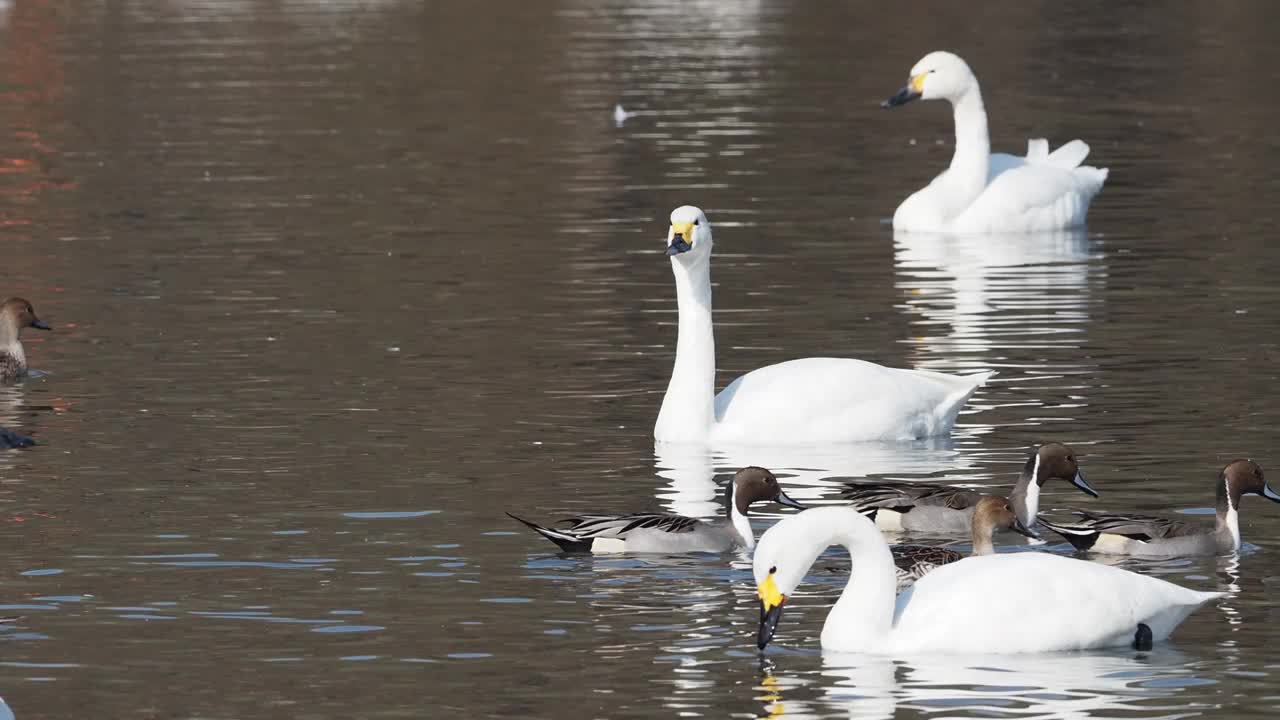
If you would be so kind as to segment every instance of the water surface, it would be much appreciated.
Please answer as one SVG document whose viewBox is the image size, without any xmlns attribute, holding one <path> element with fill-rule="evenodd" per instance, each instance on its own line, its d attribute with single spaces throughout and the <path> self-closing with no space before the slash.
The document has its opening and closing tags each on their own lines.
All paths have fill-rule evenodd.
<svg viewBox="0 0 1280 720">
<path fill-rule="evenodd" d="M 874 661 L 820 656 L 816 636 L 844 578 L 844 558 L 825 555 L 763 660 L 754 650 L 755 595 L 745 557 L 566 558 L 503 516 L 508 508 L 542 520 L 577 511 L 665 509 L 702 515 L 718 512 L 718 484 L 746 462 L 772 466 L 803 500 L 829 498 L 836 478 L 929 479 L 1005 488 L 1036 441 L 1070 442 L 1102 498 L 1093 502 L 1065 486 L 1047 490 L 1047 504 L 1202 514 L 1218 468 L 1238 455 L 1274 468 L 1280 255 L 1274 248 L 1280 150 L 1268 88 L 1280 79 L 1279 6 L 1100 8 L 1005 3 L 971 6 L 684 2 L 560 2 L 541 3 L 291 2 L 16 2 L 0 5 L 0 227 L 7 254 L 4 293 L 25 295 L 57 330 L 28 338 L 28 357 L 45 375 L 0 391 L 0 422 L 38 437 L 40 448 L 0 455 L 3 613 L 24 619 L 1 629 L 0 692 L 18 717 L 947 717 L 1273 717 L 1280 702 L 1274 687 L 1280 513 L 1251 497 L 1242 524 L 1250 549 L 1239 557 L 1133 565 L 1193 588 L 1230 590 L 1151 653 Z M 650 434 L 675 349 L 675 309 L 669 265 L 661 250 L 669 209 L 688 202 L 705 208 L 716 229 L 715 294 L 720 381 L 792 356 L 837 355 L 945 371 L 997 370 L 948 440 L 804 450 L 655 448 Z M 895 236 L 886 221 L 899 201 L 945 165 L 952 147 L 949 114 L 936 102 L 880 111 L 918 56 L 941 46 L 961 52 L 982 79 L 996 149 L 1020 152 L 1027 137 L 1084 138 L 1111 175 L 1083 233 L 1001 238 Z M 639 113 L 619 129 L 611 120 L 616 101 Z"/>
</svg>

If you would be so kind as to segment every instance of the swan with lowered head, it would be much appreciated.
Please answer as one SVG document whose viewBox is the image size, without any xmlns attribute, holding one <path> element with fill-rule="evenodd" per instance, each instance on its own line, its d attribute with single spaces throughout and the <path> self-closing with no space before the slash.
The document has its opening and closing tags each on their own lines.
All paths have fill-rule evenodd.
<svg viewBox="0 0 1280 720">
<path fill-rule="evenodd" d="M 807 358 L 766 366 L 739 377 L 718 394 L 714 391 L 716 362 L 713 332 L 710 271 L 712 232 L 704 212 L 695 206 L 682 206 L 671 212 L 666 254 L 670 257 L 675 279 L 679 318 L 676 354 L 672 375 L 654 428 L 655 439 L 663 442 L 763 443 L 777 445 L 859 441 L 916 439 L 949 433 L 963 404 L 992 373 L 958 376 L 934 372 L 889 368 L 855 359 Z"/>
<path fill-rule="evenodd" d="M 944 99 L 953 105 L 955 129 L 955 151 L 949 168 L 937 176 L 929 185 L 908 197 L 894 212 L 894 229 L 921 232 L 1033 232 L 1083 226 L 1090 204 L 1105 182 L 1108 170 L 1081 165 L 1090 150 L 1086 143 L 1075 139 L 1050 153 L 1047 139 L 1029 139 L 1026 157 L 991 153 L 987 118 L 977 80 L 965 61 L 951 52 L 937 51 L 924 56 L 911 70 L 908 84 L 881 105 L 890 109 L 917 99 Z"/>
<path fill-rule="evenodd" d="M 1194 591 L 1163 580 L 1096 563 L 1046 553 L 1022 552 L 971 557 L 937 568 L 895 598 L 895 566 L 889 547 L 873 523 L 849 507 L 822 507 L 784 518 L 763 534 L 753 556 L 753 572 L 761 605 L 758 645 L 762 650 L 773 637 L 783 606 L 820 553 L 833 543 L 844 546 L 850 553 L 853 578 L 829 612 L 820 637 L 823 650 L 886 654 L 1046 652 L 1129 646 L 1147 647 L 1154 641 L 1165 639 L 1193 610 L 1225 593 Z"/>
</svg>

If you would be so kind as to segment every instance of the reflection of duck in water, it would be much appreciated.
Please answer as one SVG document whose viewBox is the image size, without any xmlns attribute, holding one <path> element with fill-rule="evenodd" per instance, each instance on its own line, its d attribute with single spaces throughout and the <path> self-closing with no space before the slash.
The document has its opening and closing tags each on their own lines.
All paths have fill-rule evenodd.
<svg viewBox="0 0 1280 720">
<path fill-rule="evenodd" d="M 37 317 L 30 302 L 22 298 L 13 297 L 6 300 L 0 307 L 0 381 L 9 382 L 23 377 L 27 372 L 27 363 L 23 346 L 20 341 L 20 331 L 28 326 L 42 330 L 51 330 L 50 326 Z"/>
<path fill-rule="evenodd" d="M 783 492 L 774 474 L 764 468 L 748 467 L 740 470 L 726 488 L 726 520 L 709 522 L 681 515 L 654 513 L 637 513 L 617 515 L 593 514 L 570 517 L 559 522 L 566 527 L 552 528 L 541 526 L 511 514 L 507 514 L 540 534 L 567 552 L 615 553 L 620 552 L 660 553 L 723 552 L 739 548 L 751 549 L 756 543 L 747 515 L 751 503 L 771 500 L 790 507 L 804 508 Z"/>
<path fill-rule="evenodd" d="M 0 448 L 19 448 L 32 446 L 36 444 L 35 440 L 29 437 L 14 432 L 3 427 L 0 427 Z"/>
</svg>

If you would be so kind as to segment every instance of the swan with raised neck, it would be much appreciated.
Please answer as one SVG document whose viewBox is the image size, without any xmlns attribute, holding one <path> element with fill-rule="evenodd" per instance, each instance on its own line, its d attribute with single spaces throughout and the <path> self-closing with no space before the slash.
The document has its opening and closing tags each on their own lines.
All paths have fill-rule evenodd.
<svg viewBox="0 0 1280 720">
<path fill-rule="evenodd" d="M 9 382 L 20 378 L 26 374 L 28 370 L 24 348 L 20 340 L 20 334 L 23 328 L 30 327 L 41 330 L 51 330 L 50 326 L 37 317 L 31 303 L 21 297 L 12 297 L 0 304 L 0 381 Z"/>
<path fill-rule="evenodd" d="M 925 371 L 889 368 L 860 360 L 820 357 L 793 360 L 760 368 L 734 380 L 720 394 L 715 392 L 716 359 L 713 327 L 710 267 L 713 241 L 710 223 L 700 208 L 682 205 L 671 213 L 666 253 L 670 257 L 679 308 L 676 353 L 670 380 L 654 427 L 655 439 L 661 442 L 699 442 L 782 445 L 879 440 L 907 440 L 949 433 L 961 408 L 975 390 L 990 377 L 991 373 L 961 376 Z"/>
<path fill-rule="evenodd" d="M 927 186 L 904 200 L 894 213 L 893 225 L 896 230 L 923 232 L 1029 232 L 1061 229 L 1083 225 L 1092 199 L 1101 190 L 1108 170 L 1080 165 L 1090 152 L 1087 144 L 1076 139 L 1050 153 L 1047 139 L 1030 139 L 1026 157 L 991 153 L 987 116 L 977 78 L 964 60 L 947 51 L 934 51 L 922 58 L 910 71 L 908 84 L 882 104 L 887 109 L 919 99 L 941 99 L 952 103 L 956 145 L 950 166 Z"/>
<path fill-rule="evenodd" d="M 1196 591 L 1123 569 L 1047 553 L 1021 552 L 970 557 L 935 569 L 897 597 L 895 570 L 890 548 L 872 522 L 848 507 L 824 507 L 807 510 L 779 521 L 760 538 L 752 562 L 760 605 L 759 647 L 763 649 L 772 638 L 788 597 L 792 596 L 818 555 L 830 545 L 841 545 L 850 552 L 851 579 L 827 617 L 820 638 L 824 651 L 908 654 L 923 652 L 962 653 L 1045 652 L 1131 646 L 1146 627 L 1146 640 L 1162 640 L 1197 607 L 1225 593 Z"/>
</svg>

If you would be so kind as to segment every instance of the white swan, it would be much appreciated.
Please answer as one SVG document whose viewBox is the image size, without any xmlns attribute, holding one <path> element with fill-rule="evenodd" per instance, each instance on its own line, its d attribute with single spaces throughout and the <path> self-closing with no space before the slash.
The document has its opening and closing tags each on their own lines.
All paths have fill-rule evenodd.
<svg viewBox="0 0 1280 720">
<path fill-rule="evenodd" d="M 719 394 L 714 393 L 715 367 L 710 270 L 712 236 L 709 222 L 699 207 L 683 206 L 672 211 L 667 243 L 676 286 L 679 316 L 677 348 L 672 375 L 654 428 L 655 439 L 667 442 L 760 443 L 779 445 L 856 441 L 913 439 L 949 433 L 965 401 L 992 373 L 958 376 L 934 372 L 888 368 L 856 359 L 806 358 L 763 367 L 734 380 Z"/>
<path fill-rule="evenodd" d="M 894 229 L 921 232 L 1033 232 L 1074 227 L 1084 224 L 1091 200 L 1102 189 L 1108 170 L 1081 165 L 1090 150 L 1085 142 L 1075 139 L 1050 153 L 1047 139 L 1031 139 L 1025 157 L 991 153 L 987 119 L 977 80 L 965 61 L 950 52 L 938 51 L 928 54 L 912 68 L 908 85 L 882 104 L 887 109 L 918 99 L 945 99 L 953 104 L 956 141 L 951 166 L 922 189 L 911 195 L 897 209 L 892 220 Z"/>
<path fill-rule="evenodd" d="M 935 569 L 895 599 L 895 565 L 887 544 L 873 524 L 856 511 L 845 507 L 814 508 L 783 519 L 761 536 L 752 562 L 761 605 L 758 645 L 763 649 L 772 637 L 783 606 L 823 549 L 836 543 L 848 548 L 852 560 L 852 579 L 828 615 L 820 637 L 823 650 L 889 654 L 1046 652 L 1136 645 L 1142 647 L 1163 639 L 1197 607 L 1226 593 L 1196 591 L 1122 569 L 1046 553 L 1024 552 L 970 557 Z"/>
</svg>

